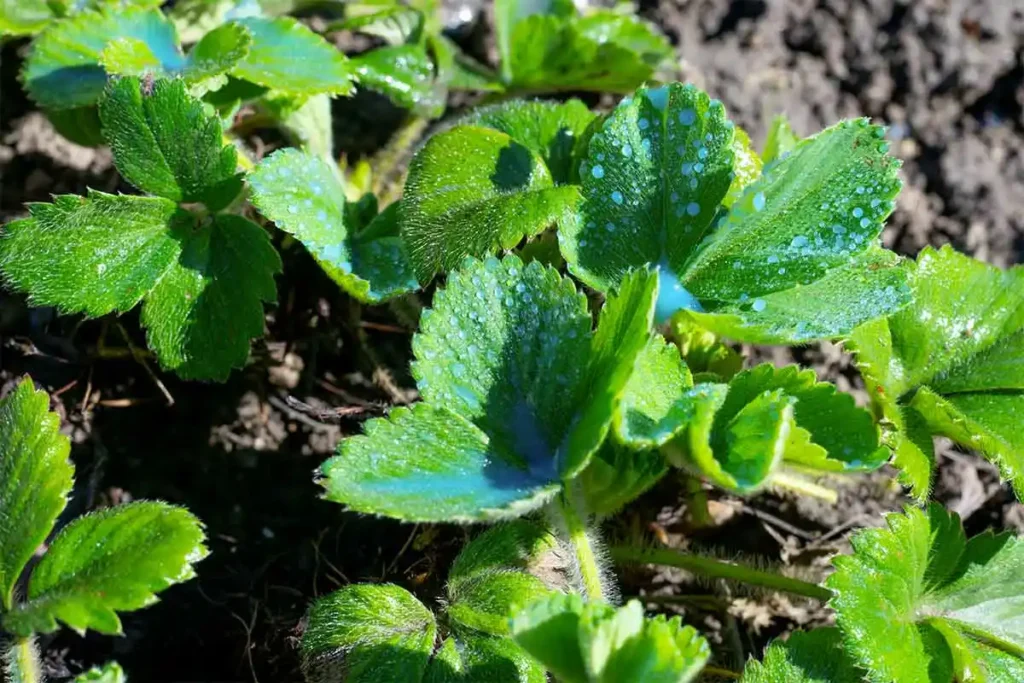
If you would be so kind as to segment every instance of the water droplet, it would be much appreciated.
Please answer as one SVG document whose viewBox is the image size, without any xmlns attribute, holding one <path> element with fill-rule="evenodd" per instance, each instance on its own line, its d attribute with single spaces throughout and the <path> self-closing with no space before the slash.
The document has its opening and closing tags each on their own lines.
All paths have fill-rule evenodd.
<svg viewBox="0 0 1024 683">
<path fill-rule="evenodd" d="M 685 176 L 689 176 L 693 174 L 694 168 L 694 164 L 690 162 L 684 162 L 681 167 L 681 173 Z"/>
<path fill-rule="evenodd" d="M 779 258 L 777 255 L 773 254 L 768 256 L 767 261 L 770 264 L 778 263 L 779 262 Z"/>
<path fill-rule="evenodd" d="M 623 195 L 618 191 L 613 191 L 611 194 L 611 199 L 615 204 L 620 205 L 623 203 Z"/>
<path fill-rule="evenodd" d="M 856 189 L 856 193 L 859 194 L 864 194 L 866 190 L 864 186 L 858 186 Z"/>
<path fill-rule="evenodd" d="M 760 211 L 764 209 L 766 205 L 766 200 L 765 196 L 763 192 L 759 192 L 754 195 L 753 201 L 753 206 L 756 211 Z"/>
<path fill-rule="evenodd" d="M 752 309 L 757 312 L 761 312 L 765 310 L 766 306 L 766 302 L 762 299 L 756 299 L 752 304 Z"/>
<path fill-rule="evenodd" d="M 807 246 L 808 242 L 807 238 L 802 235 L 797 235 L 792 239 L 791 246 L 794 248 L 802 248 Z"/>
<path fill-rule="evenodd" d="M 592 176 L 596 179 L 600 179 L 604 177 L 604 168 L 600 165 L 595 165 L 591 171 Z"/>
<path fill-rule="evenodd" d="M 616 228 L 616 227 L 613 222 L 608 222 L 605 227 L 608 232 L 614 232 Z"/>
<path fill-rule="evenodd" d="M 321 221 L 326 221 L 327 217 L 327 213 L 323 210 L 319 210 L 316 215 L 317 219 Z"/>
<path fill-rule="evenodd" d="M 628 143 L 623 145 L 622 149 L 622 153 L 626 158 L 631 157 L 632 153 L 632 147 Z"/>
<path fill-rule="evenodd" d="M 855 207 L 852 213 L 855 218 L 861 218 L 864 214 L 864 210 L 860 207 Z"/>
<path fill-rule="evenodd" d="M 687 108 L 680 112 L 678 116 L 678 119 L 680 123 L 687 126 L 691 125 L 695 122 L 696 118 L 696 112 L 691 108 Z"/>
<path fill-rule="evenodd" d="M 297 214 L 298 210 L 298 207 L 294 205 L 289 205 L 288 210 L 289 214 Z"/>
<path fill-rule="evenodd" d="M 686 208 L 687 214 L 691 216 L 697 216 L 700 212 L 700 205 L 695 202 L 690 202 Z"/>
<path fill-rule="evenodd" d="M 99 275 L 103 275 L 105 272 L 107 268 L 106 264 L 102 263 L 98 263 L 96 268 Z"/>
<path fill-rule="evenodd" d="M 860 222 L 860 226 L 863 228 L 867 228 L 871 223 L 870 219 L 866 218 L 862 218 Z"/>
<path fill-rule="evenodd" d="M 649 126 L 649 121 L 645 118 L 640 118 L 638 121 L 638 126 L 640 130 L 646 130 Z"/>
<path fill-rule="evenodd" d="M 701 147 L 698 151 L 698 157 L 702 160 L 707 158 L 708 156 L 708 151 L 706 147 Z"/>
</svg>

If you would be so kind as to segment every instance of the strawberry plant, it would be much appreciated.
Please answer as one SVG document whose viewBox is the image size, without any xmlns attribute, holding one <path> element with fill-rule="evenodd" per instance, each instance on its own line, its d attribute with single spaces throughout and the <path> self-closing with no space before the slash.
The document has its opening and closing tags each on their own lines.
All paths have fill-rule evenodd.
<svg viewBox="0 0 1024 683">
<path fill-rule="evenodd" d="M 134 502 L 86 514 L 71 521 L 50 539 L 58 517 L 65 508 L 73 483 L 73 468 L 69 458 L 70 440 L 59 432 L 59 417 L 48 410 L 50 398 L 25 379 L 0 405 L 0 627 L 7 638 L 4 657 L 7 679 L 14 683 L 35 683 L 43 680 L 34 636 L 54 632 L 61 622 L 80 633 L 90 630 L 112 635 L 122 633 L 118 612 L 134 611 L 156 602 L 156 594 L 193 576 L 193 565 L 207 555 L 201 523 L 185 509 L 154 501 Z M 119 666 L 113 664 L 81 677 L 86 681 L 123 681 Z M 38 562 L 32 560 L 44 542 L 47 547 Z"/>
</svg>

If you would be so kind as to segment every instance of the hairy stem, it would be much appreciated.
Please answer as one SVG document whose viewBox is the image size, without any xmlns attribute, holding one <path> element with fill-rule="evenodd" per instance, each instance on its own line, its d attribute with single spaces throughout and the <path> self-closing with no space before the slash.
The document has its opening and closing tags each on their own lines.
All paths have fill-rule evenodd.
<svg viewBox="0 0 1024 683">
<path fill-rule="evenodd" d="M 4 667 L 6 679 L 10 683 L 45 683 L 41 668 L 38 650 L 33 638 L 19 638 L 5 644 Z"/>
<path fill-rule="evenodd" d="M 611 548 L 611 558 L 618 562 L 637 564 L 651 564 L 675 567 L 708 577 L 719 578 L 741 582 L 766 588 L 826 601 L 832 597 L 831 591 L 818 585 L 778 574 L 670 549 L 649 549 L 625 546 Z"/>
<path fill-rule="evenodd" d="M 789 472 L 779 471 L 771 475 L 770 483 L 775 486 L 793 491 L 800 494 L 820 499 L 835 505 L 838 501 L 838 495 L 836 491 Z"/>
<path fill-rule="evenodd" d="M 552 513 L 561 524 L 565 538 L 575 557 L 575 563 L 578 568 L 585 596 L 589 600 L 600 600 L 604 598 L 601 573 L 596 554 L 583 517 L 573 503 L 568 492 L 562 492 L 551 505 Z"/>
</svg>

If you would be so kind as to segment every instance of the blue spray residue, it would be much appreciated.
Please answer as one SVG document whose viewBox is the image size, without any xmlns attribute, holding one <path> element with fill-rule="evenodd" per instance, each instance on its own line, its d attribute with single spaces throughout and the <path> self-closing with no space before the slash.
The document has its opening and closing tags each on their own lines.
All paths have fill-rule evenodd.
<svg viewBox="0 0 1024 683">
<path fill-rule="evenodd" d="M 663 263 L 659 267 L 658 275 L 659 279 L 659 292 L 656 304 L 655 317 L 656 322 L 660 324 L 666 321 L 679 310 L 688 310 L 698 312 L 703 312 L 703 308 L 697 298 L 686 289 L 668 265 Z"/>
</svg>

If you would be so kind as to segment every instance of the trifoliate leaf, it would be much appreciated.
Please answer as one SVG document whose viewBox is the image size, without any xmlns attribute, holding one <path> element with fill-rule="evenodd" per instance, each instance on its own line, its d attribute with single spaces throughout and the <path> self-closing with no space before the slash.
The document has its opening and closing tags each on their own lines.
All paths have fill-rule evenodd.
<svg viewBox="0 0 1024 683">
<path fill-rule="evenodd" d="M 263 335 L 263 302 L 276 301 L 275 274 L 281 271 L 281 260 L 264 230 L 241 216 L 221 214 L 182 241 L 180 256 L 146 297 L 140 314 L 149 342 L 163 366 L 174 370 L 184 378 L 225 380 L 233 368 L 243 365 L 248 355 L 250 340 Z"/>
<path fill-rule="evenodd" d="M 219 209 L 226 195 L 237 194 L 241 184 L 236 177 L 237 154 L 233 145 L 223 145 L 223 134 L 219 120 L 206 114 L 201 103 L 189 96 L 182 80 L 160 80 L 149 86 L 134 78 L 122 78 L 111 85 L 99 106 L 105 138 L 110 141 L 116 166 L 123 177 L 141 190 L 179 202 L 206 202 Z"/>
<path fill-rule="evenodd" d="M 395 235 L 398 208 L 390 208 L 376 218 L 373 233 L 365 232 L 355 236 L 347 225 L 345 191 L 338 171 L 327 161 L 294 149 L 285 149 L 266 157 L 248 177 L 254 205 L 280 229 L 295 236 L 309 251 L 325 271 L 347 292 L 361 301 L 375 303 L 415 290 L 418 285 L 401 239 Z"/>
<path fill-rule="evenodd" d="M 585 502 L 585 508 L 588 513 L 602 518 L 617 512 L 656 484 L 667 471 L 666 458 L 656 450 L 633 450 L 618 443 L 616 438 L 610 436 L 591 459 L 587 467 L 578 477 Z"/>
<path fill-rule="evenodd" d="M 447 589 L 450 618 L 467 628 L 499 636 L 508 635 L 509 619 L 518 609 L 551 592 L 544 582 L 530 571 L 557 547 L 557 541 L 549 530 L 531 522 L 516 520 L 485 531 L 462 551 L 451 568 Z"/>
<path fill-rule="evenodd" d="M 0 404 L 0 607 L 4 610 L 12 608 L 15 586 L 22 572 L 38 547 L 46 540 L 58 516 L 65 507 L 72 484 L 73 469 L 68 458 L 70 444 L 67 438 L 59 433 L 60 418 L 49 410 L 49 399 L 47 393 L 35 391 L 31 379 L 24 379 Z"/>
<path fill-rule="evenodd" d="M 540 157 L 505 133 L 475 126 L 460 126 L 432 137 L 412 160 L 403 196 L 400 218 L 402 233 L 420 281 L 426 282 L 436 274 L 454 268 L 467 256 L 483 257 L 500 248 L 510 249 L 525 237 L 534 235 L 559 222 L 573 210 L 580 195 L 574 186 L 555 187 L 551 174 Z"/>
<path fill-rule="evenodd" d="M 353 58 L 351 64 L 360 84 L 367 89 L 382 93 L 398 105 L 432 118 L 441 115 L 445 105 L 445 90 L 435 82 L 433 64 L 422 46 L 414 45 L 400 45 L 374 49 Z"/>
<path fill-rule="evenodd" d="M 87 11 L 53 23 L 35 40 L 22 72 L 22 79 L 30 96 L 42 107 L 57 110 L 87 106 L 96 103 L 102 95 L 108 76 L 100 62 L 102 52 L 111 41 L 122 39 L 143 42 L 166 71 L 177 73 L 186 66 L 186 59 L 180 51 L 173 26 L 158 10 L 129 9 L 121 11 Z"/>
<path fill-rule="evenodd" d="M 281 17 L 273 19 L 252 17 L 236 20 L 252 33 L 252 42 L 248 55 L 236 64 L 231 74 L 235 76 L 283 93 L 298 95 L 311 95 L 321 93 L 346 95 L 352 92 L 352 66 L 344 55 L 323 38 L 293 18 Z"/>
<path fill-rule="evenodd" d="M 539 1 L 507 0 L 496 0 L 494 7 L 494 26 L 499 60 L 505 80 L 510 80 L 511 72 L 511 63 L 513 55 L 513 36 L 516 25 L 527 17 L 537 15 L 548 15 L 558 17 L 568 17 L 577 13 L 572 2 L 568 0 L 543 0 Z"/>
<path fill-rule="evenodd" d="M 1000 659 L 1019 669 L 1024 663 L 1024 611 L 1024 543 L 1010 535 L 985 533 L 967 540 L 958 516 L 933 503 L 927 512 L 914 508 L 887 517 L 888 528 L 864 530 L 852 535 L 853 555 L 835 557 L 836 572 L 825 581 L 835 595 L 831 602 L 848 651 L 868 673 L 869 681 L 904 683 L 928 683 L 951 679 L 950 669 L 985 669 L 985 647 L 998 651 L 991 666 L 1001 668 Z"/>
<path fill-rule="evenodd" d="M 383 680 L 398 680 L 395 672 L 401 672 L 401 680 L 421 681 L 433 650 L 437 629 L 433 614 L 406 590 L 391 584 L 374 585 L 354 584 L 317 600 L 311 609 L 301 646 L 304 673 L 309 683 L 326 683 L 343 680 L 349 683 L 376 683 Z"/>
<path fill-rule="evenodd" d="M 581 172 L 584 200 L 577 221 L 564 224 L 561 235 L 564 254 L 573 272 L 597 289 L 608 289 L 629 269 L 648 264 L 661 266 L 659 317 L 665 319 L 680 308 L 690 311 L 701 326 L 726 336 L 759 343 L 795 343 L 844 334 L 861 322 L 898 309 L 910 296 L 898 259 L 874 245 L 900 184 L 895 175 L 899 162 L 886 155 L 880 129 L 861 121 L 844 122 L 802 142 L 784 161 L 772 166 L 745 190 L 726 216 L 715 222 L 733 173 L 733 126 L 725 118 L 722 106 L 693 87 L 677 85 L 640 90 L 634 98 L 625 100 L 590 143 L 589 157 Z"/>
<path fill-rule="evenodd" d="M 490 682 L 513 683 L 544 683 L 548 680 L 543 668 L 510 639 L 471 632 L 459 632 L 444 641 L 432 660 L 423 679 L 423 683 L 486 683 Z"/>
<path fill-rule="evenodd" d="M 121 633 L 121 624 L 116 612 L 136 610 L 156 602 L 156 593 L 194 577 L 193 565 L 205 557 L 204 534 L 200 522 L 184 509 L 157 502 L 137 502 L 99 511 L 77 518 L 59 533 L 31 575 L 26 600 L 4 616 L 4 629 L 23 637 L 38 632 L 48 633 L 57 630 L 59 620 L 80 633 L 90 629 L 109 634 Z"/>
<path fill-rule="evenodd" d="M 765 165 L 766 164 L 779 160 L 794 149 L 800 141 L 799 137 L 794 133 L 785 115 L 778 115 L 773 120 L 767 136 L 761 157 Z"/>
<path fill-rule="evenodd" d="M 482 126 L 503 132 L 543 159 L 555 183 L 559 185 L 572 182 L 573 169 L 577 163 L 574 153 L 579 137 L 583 135 L 596 116 L 580 100 L 572 99 L 564 103 L 557 103 L 538 100 L 529 101 L 515 100 L 474 110 L 463 122 L 468 125 Z"/>
<path fill-rule="evenodd" d="M 705 640 L 691 627 L 682 625 L 679 616 L 667 621 L 664 615 L 645 619 L 641 603 L 635 600 L 616 610 L 600 602 L 586 603 L 577 595 L 556 595 L 533 604 L 515 617 L 511 624 L 515 641 L 564 683 L 611 683 L 615 681 L 643 681 L 647 683 L 686 683 L 695 679 L 709 658 L 710 650 Z"/>
<path fill-rule="evenodd" d="M 753 148 L 748 134 L 741 128 L 735 127 L 732 145 L 734 177 L 722 204 L 727 208 L 731 207 L 742 195 L 746 187 L 756 180 L 761 175 L 763 164 L 762 159 Z"/>
<path fill-rule="evenodd" d="M 512 32 L 510 58 L 502 62 L 509 65 L 505 79 L 512 89 L 535 92 L 577 91 L 582 90 L 626 93 L 651 78 L 656 68 L 672 52 L 669 43 L 650 26 L 637 17 L 608 11 L 597 11 L 586 17 L 565 17 L 549 15 L 532 15 L 517 23 Z"/>
<path fill-rule="evenodd" d="M 447 288 L 437 293 L 432 310 L 424 312 L 420 334 L 415 337 L 413 373 L 425 404 L 367 424 L 367 435 L 342 441 L 338 456 L 325 463 L 323 470 L 327 498 L 359 510 L 412 520 L 480 520 L 522 515 L 549 500 L 560 488 L 559 480 L 578 474 L 603 440 L 629 371 L 648 334 L 654 293 L 653 276 L 634 276 L 617 296 L 610 298 L 595 334 L 585 300 L 569 280 L 535 262 L 526 267 L 515 257 L 470 261 L 449 276 Z"/>
<path fill-rule="evenodd" d="M 774 640 L 765 651 L 763 661 L 752 660 L 746 665 L 740 683 L 863 683 L 864 673 L 859 671 L 843 649 L 839 631 L 834 628 L 820 628 L 807 632 L 796 632 L 785 641 Z"/>
<path fill-rule="evenodd" d="M 188 84 L 196 84 L 219 77 L 223 77 L 238 61 L 247 55 L 252 40 L 248 30 L 236 24 L 225 24 L 205 34 L 184 59 L 168 60 L 162 59 L 146 41 L 129 37 L 119 37 L 108 43 L 102 51 L 99 62 L 110 75 L 182 77 Z"/>
<path fill-rule="evenodd" d="M 127 683 L 128 679 L 120 665 L 116 662 L 110 662 L 100 667 L 95 667 L 81 674 L 74 679 L 72 683 Z"/>
<path fill-rule="evenodd" d="M 1005 272 L 947 248 L 923 250 L 910 273 L 915 298 L 909 307 L 887 319 L 862 326 L 849 339 L 873 397 L 886 420 L 888 443 L 897 451 L 897 463 L 903 469 L 916 497 L 925 498 L 930 487 L 931 462 L 931 433 L 946 436 L 967 448 L 975 449 L 999 466 L 1002 477 L 1012 484 L 1019 497 L 1024 496 L 1024 439 L 1019 428 L 1024 405 L 1024 268 L 1015 267 Z"/>
</svg>

